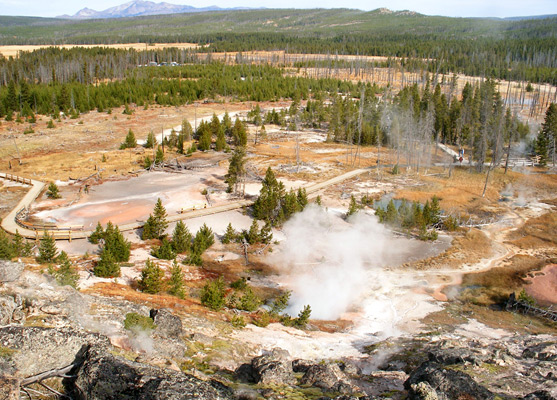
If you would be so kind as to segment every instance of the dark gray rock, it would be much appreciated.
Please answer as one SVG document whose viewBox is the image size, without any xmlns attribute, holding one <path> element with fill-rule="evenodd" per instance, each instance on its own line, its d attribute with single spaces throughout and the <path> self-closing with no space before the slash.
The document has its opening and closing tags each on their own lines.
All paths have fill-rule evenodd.
<svg viewBox="0 0 557 400">
<path fill-rule="evenodd" d="M 542 343 L 536 344 L 528 347 L 523 351 L 522 356 L 526 358 L 531 358 L 536 359 L 542 361 L 557 361 L 557 342 L 544 342 Z"/>
<path fill-rule="evenodd" d="M 83 362 L 75 373 L 77 376 L 74 383 L 74 395 L 83 400 L 107 400 L 111 399 L 130 400 L 134 399 L 143 400 L 230 400 L 235 398 L 231 389 L 216 381 L 203 381 L 190 375 L 171 370 L 167 370 L 130 361 L 123 358 L 114 356 L 101 348 L 91 347 L 84 354 Z"/>
<path fill-rule="evenodd" d="M 413 372 L 403 386 L 409 391 L 409 399 L 435 399 L 435 395 L 440 400 L 446 400 L 464 398 L 471 400 L 490 400 L 494 398 L 493 393 L 477 383 L 468 375 L 462 372 L 443 368 L 438 364 L 430 362 L 426 362 L 421 365 Z M 429 392 L 426 397 L 422 394 L 422 390 L 435 389 Z M 429 388 L 419 384 L 424 382 L 428 384 Z"/>
<path fill-rule="evenodd" d="M 11 361 L 20 374 L 25 377 L 43 372 L 50 369 L 59 368 L 73 363 L 77 354 L 83 347 L 94 344 L 98 346 L 109 346 L 109 340 L 105 337 L 97 334 L 84 332 L 71 328 L 62 328 L 56 329 L 52 328 L 8 326 L 0 328 L 0 346 L 12 349 L 14 352 L 11 356 Z"/>
<path fill-rule="evenodd" d="M 0 260 L 0 282 L 11 282 L 16 281 L 20 277 L 22 272 L 24 268 L 24 264 L 19 262 L 14 262 L 6 260 Z"/>
<path fill-rule="evenodd" d="M 254 369 L 251 364 L 243 364 L 238 367 L 235 372 L 236 379 L 241 382 L 246 383 L 256 383 L 257 378 Z"/>
<path fill-rule="evenodd" d="M 540 390 L 529 394 L 523 397 L 522 399 L 525 400 L 557 400 L 557 398 L 554 396 L 548 391 L 544 390 Z"/>
<path fill-rule="evenodd" d="M 483 355 L 472 351 L 466 348 L 448 348 L 444 349 L 434 349 L 428 353 L 428 357 L 430 361 L 443 365 L 450 365 L 468 363 L 479 365 L 483 362 L 487 361 L 488 357 L 487 355 Z"/>
<path fill-rule="evenodd" d="M 305 373 L 311 366 L 315 364 L 315 362 L 313 361 L 301 359 L 297 359 L 293 361 L 292 362 L 293 371 L 299 373 Z"/>
<path fill-rule="evenodd" d="M 296 380 L 294 376 L 294 372 L 292 368 L 292 363 L 290 360 L 290 354 L 285 350 L 275 348 L 270 352 L 261 356 L 254 358 L 251 363 L 253 379 L 256 383 L 269 384 L 267 383 L 286 384 L 294 384 Z"/>
<path fill-rule="evenodd" d="M 180 318 L 172 314 L 169 310 L 165 309 L 150 309 L 150 316 L 153 320 L 156 325 L 156 333 L 162 336 L 168 336 L 166 337 L 176 338 L 181 336 L 183 332 L 182 322 Z"/>
<path fill-rule="evenodd" d="M 334 364 L 316 364 L 309 367 L 301 379 L 300 383 L 304 385 L 309 385 L 329 391 L 337 391 L 346 394 L 352 394 L 352 387 L 347 382 L 346 377 L 337 364 L 333 363 Z"/>
</svg>

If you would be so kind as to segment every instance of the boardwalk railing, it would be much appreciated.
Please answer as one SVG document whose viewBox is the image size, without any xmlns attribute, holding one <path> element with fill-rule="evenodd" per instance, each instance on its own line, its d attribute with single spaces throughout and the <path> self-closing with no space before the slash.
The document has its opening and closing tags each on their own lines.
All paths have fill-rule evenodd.
<svg viewBox="0 0 557 400">
<path fill-rule="evenodd" d="M 12 181 L 25 184 L 32 185 L 32 180 L 28 178 L 21 177 L 16 175 L 5 173 L 0 173 L 0 178 L 3 178 Z"/>
</svg>

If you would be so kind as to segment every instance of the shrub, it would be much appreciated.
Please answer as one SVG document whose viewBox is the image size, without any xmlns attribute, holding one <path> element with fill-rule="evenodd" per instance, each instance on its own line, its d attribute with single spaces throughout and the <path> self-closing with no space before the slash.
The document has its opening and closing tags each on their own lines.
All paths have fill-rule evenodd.
<svg viewBox="0 0 557 400">
<path fill-rule="evenodd" d="M 209 282 L 202 288 L 201 293 L 200 299 L 202 304 L 207 307 L 215 311 L 219 310 L 224 307 L 225 303 L 225 284 L 222 276 L 217 279 Z"/>
<path fill-rule="evenodd" d="M 164 238 L 162 242 L 161 246 L 157 247 L 151 251 L 151 255 L 152 255 L 157 258 L 161 259 L 170 260 L 174 259 L 176 256 L 175 252 L 173 250 L 171 242 L 165 238 Z"/>
<path fill-rule="evenodd" d="M 94 275 L 100 277 L 107 278 L 116 277 L 120 276 L 120 267 L 111 252 L 103 249 L 99 260 L 93 270 Z"/>
<path fill-rule="evenodd" d="M 291 295 L 291 291 L 287 291 L 275 299 L 271 308 L 271 313 L 275 315 L 279 315 L 280 314 L 287 308 L 289 300 Z"/>
<path fill-rule="evenodd" d="M 59 193 L 59 189 L 57 185 L 53 182 L 51 182 L 48 187 L 46 194 L 46 196 L 52 199 L 57 199 L 61 198 L 61 195 Z"/>
<path fill-rule="evenodd" d="M 238 328 L 244 328 L 246 325 L 246 323 L 242 315 L 234 315 L 230 321 L 233 327 Z"/>
<path fill-rule="evenodd" d="M 126 314 L 124 322 L 124 328 L 128 330 L 153 330 L 156 326 L 154 323 L 153 319 L 147 316 L 144 316 L 134 312 Z"/>
<path fill-rule="evenodd" d="M 236 240 L 237 234 L 233 227 L 232 227 L 231 223 L 229 223 L 225 232 L 225 233 L 222 238 L 222 242 L 223 244 L 227 244 Z"/>
<path fill-rule="evenodd" d="M 62 286 L 68 285 L 74 287 L 72 288 L 77 288 L 77 283 L 79 279 L 79 275 L 76 270 L 72 265 L 66 253 L 63 250 L 58 257 L 58 262 L 62 265 L 56 270 L 54 270 L 52 274 L 55 278 L 58 284 Z"/>
<path fill-rule="evenodd" d="M 307 304 L 300 312 L 294 322 L 294 325 L 301 328 L 305 326 L 307 323 L 311 315 L 311 307 Z"/>
<path fill-rule="evenodd" d="M 180 298 L 184 298 L 185 296 L 184 284 L 183 279 L 184 281 L 184 276 L 181 268 L 179 264 L 174 259 L 173 266 L 171 272 L 171 277 L 169 281 L 169 288 L 168 292 L 172 295 Z"/>
<path fill-rule="evenodd" d="M 253 324 L 259 327 L 264 327 L 268 326 L 271 320 L 271 316 L 268 312 L 264 311 L 265 312 L 258 313 L 253 319 Z"/>
<path fill-rule="evenodd" d="M 146 293 L 153 294 L 159 293 L 161 290 L 163 281 L 162 280 L 164 273 L 158 264 L 155 263 L 150 260 L 147 260 L 145 266 L 141 272 L 141 278 L 138 283 L 138 286 L 141 291 Z"/>
<path fill-rule="evenodd" d="M 120 149 L 123 149 L 134 148 L 137 146 L 137 142 L 134 134 L 132 130 L 130 128 L 128 132 L 128 133 L 123 143 L 120 145 Z"/>
<path fill-rule="evenodd" d="M 258 309 L 262 303 L 261 299 L 257 296 L 249 286 L 244 289 L 244 293 L 239 302 L 238 308 L 245 311 L 252 312 Z"/>
<path fill-rule="evenodd" d="M 242 291 L 246 289 L 248 287 L 246 278 L 243 277 L 235 281 L 230 284 L 230 287 L 236 290 L 238 290 Z"/>
</svg>

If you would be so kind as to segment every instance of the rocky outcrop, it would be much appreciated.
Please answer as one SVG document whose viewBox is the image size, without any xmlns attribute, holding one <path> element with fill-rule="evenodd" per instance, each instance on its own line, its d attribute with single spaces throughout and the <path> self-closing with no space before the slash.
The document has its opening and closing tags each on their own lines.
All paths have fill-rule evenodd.
<svg viewBox="0 0 557 400">
<path fill-rule="evenodd" d="M 422 400 L 433 400 L 437 399 L 442 400 L 446 400 L 464 398 L 471 400 L 490 400 L 494 398 L 493 393 L 477 383 L 468 375 L 460 371 L 450 369 L 446 369 L 435 363 L 431 362 L 426 362 L 416 369 L 410 376 L 404 385 L 409 392 L 409 399 Z"/>
<path fill-rule="evenodd" d="M 288 351 L 276 348 L 269 352 L 258 357 L 253 358 L 250 364 L 244 364 L 237 368 L 236 373 L 237 379 L 243 382 L 252 383 L 271 384 L 269 383 L 290 385 L 296 382 L 292 365 Z"/>
<path fill-rule="evenodd" d="M 557 361 L 557 342 L 544 342 L 530 346 L 523 351 L 522 355 L 523 357 L 536 359 L 542 361 Z"/>
<path fill-rule="evenodd" d="M 133 400 L 226 400 L 235 398 L 231 390 L 217 381 L 203 381 L 190 375 L 175 371 L 162 369 L 130 361 L 123 358 L 114 356 L 101 348 L 91 347 L 86 352 L 82 363 L 75 373 L 77 376 L 73 385 L 76 397 L 83 400 L 107 400 L 112 399 Z"/>
<path fill-rule="evenodd" d="M 71 328 L 62 328 L 58 329 L 37 327 L 8 326 L 0 328 L 0 346 L 9 349 L 13 352 L 10 358 L 11 365 L 18 371 L 21 376 L 28 376 L 37 374 L 44 371 L 68 365 L 73 363 L 78 352 L 86 345 L 109 346 L 108 338 L 97 334 L 84 332 Z"/>
<path fill-rule="evenodd" d="M 24 268 L 24 264 L 20 262 L 14 262 L 6 260 L 0 260 L 0 282 L 11 282 L 16 281 L 20 277 L 22 272 Z"/>
<path fill-rule="evenodd" d="M 256 383 L 267 384 L 271 383 L 280 384 L 294 384 L 296 380 L 293 373 L 292 364 L 288 351 L 276 348 L 270 352 L 261 356 L 254 358 L 251 363 L 254 379 Z"/>
<path fill-rule="evenodd" d="M 177 338 L 181 336 L 183 332 L 182 322 L 179 317 L 172 314 L 169 310 L 165 309 L 150 309 L 150 316 L 153 320 L 156 326 L 156 333 L 162 336 L 173 338 Z"/>
<path fill-rule="evenodd" d="M 544 390 L 540 390 L 529 394 L 527 396 L 523 397 L 523 400 L 557 400 L 557 398 L 554 396 L 548 391 Z"/>
<path fill-rule="evenodd" d="M 23 323 L 25 320 L 25 315 L 22 310 L 21 298 L 19 296 L 15 298 L 10 296 L 4 295 L 0 295 L 0 325 L 6 325 L 14 323 Z"/>
<path fill-rule="evenodd" d="M 345 394 L 350 394 L 354 391 L 348 382 L 344 374 L 336 363 L 331 364 L 318 364 L 310 366 L 305 373 L 300 382 L 303 385 L 308 385 L 316 387 L 326 391 L 339 392 Z"/>
</svg>

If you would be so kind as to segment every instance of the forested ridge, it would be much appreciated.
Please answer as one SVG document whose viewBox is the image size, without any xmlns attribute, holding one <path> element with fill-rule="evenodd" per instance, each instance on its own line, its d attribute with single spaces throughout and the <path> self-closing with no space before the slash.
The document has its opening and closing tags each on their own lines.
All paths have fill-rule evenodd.
<svg viewBox="0 0 557 400">
<path fill-rule="evenodd" d="M 292 53 L 346 54 L 397 57 L 416 60 L 430 60 L 408 65 L 409 69 L 424 69 L 437 72 L 454 72 L 494 78 L 557 83 L 557 18 L 551 18 L 511 21 L 493 19 L 436 17 L 407 12 L 392 13 L 379 10 L 368 12 L 356 10 L 291 10 L 261 10 L 214 12 L 142 17 L 108 20 L 75 21 L 21 17 L 0 17 L 0 44 L 94 44 L 152 42 L 164 43 L 189 42 L 209 45 L 199 50 L 205 52 L 223 51 L 282 50 Z"/>
</svg>

